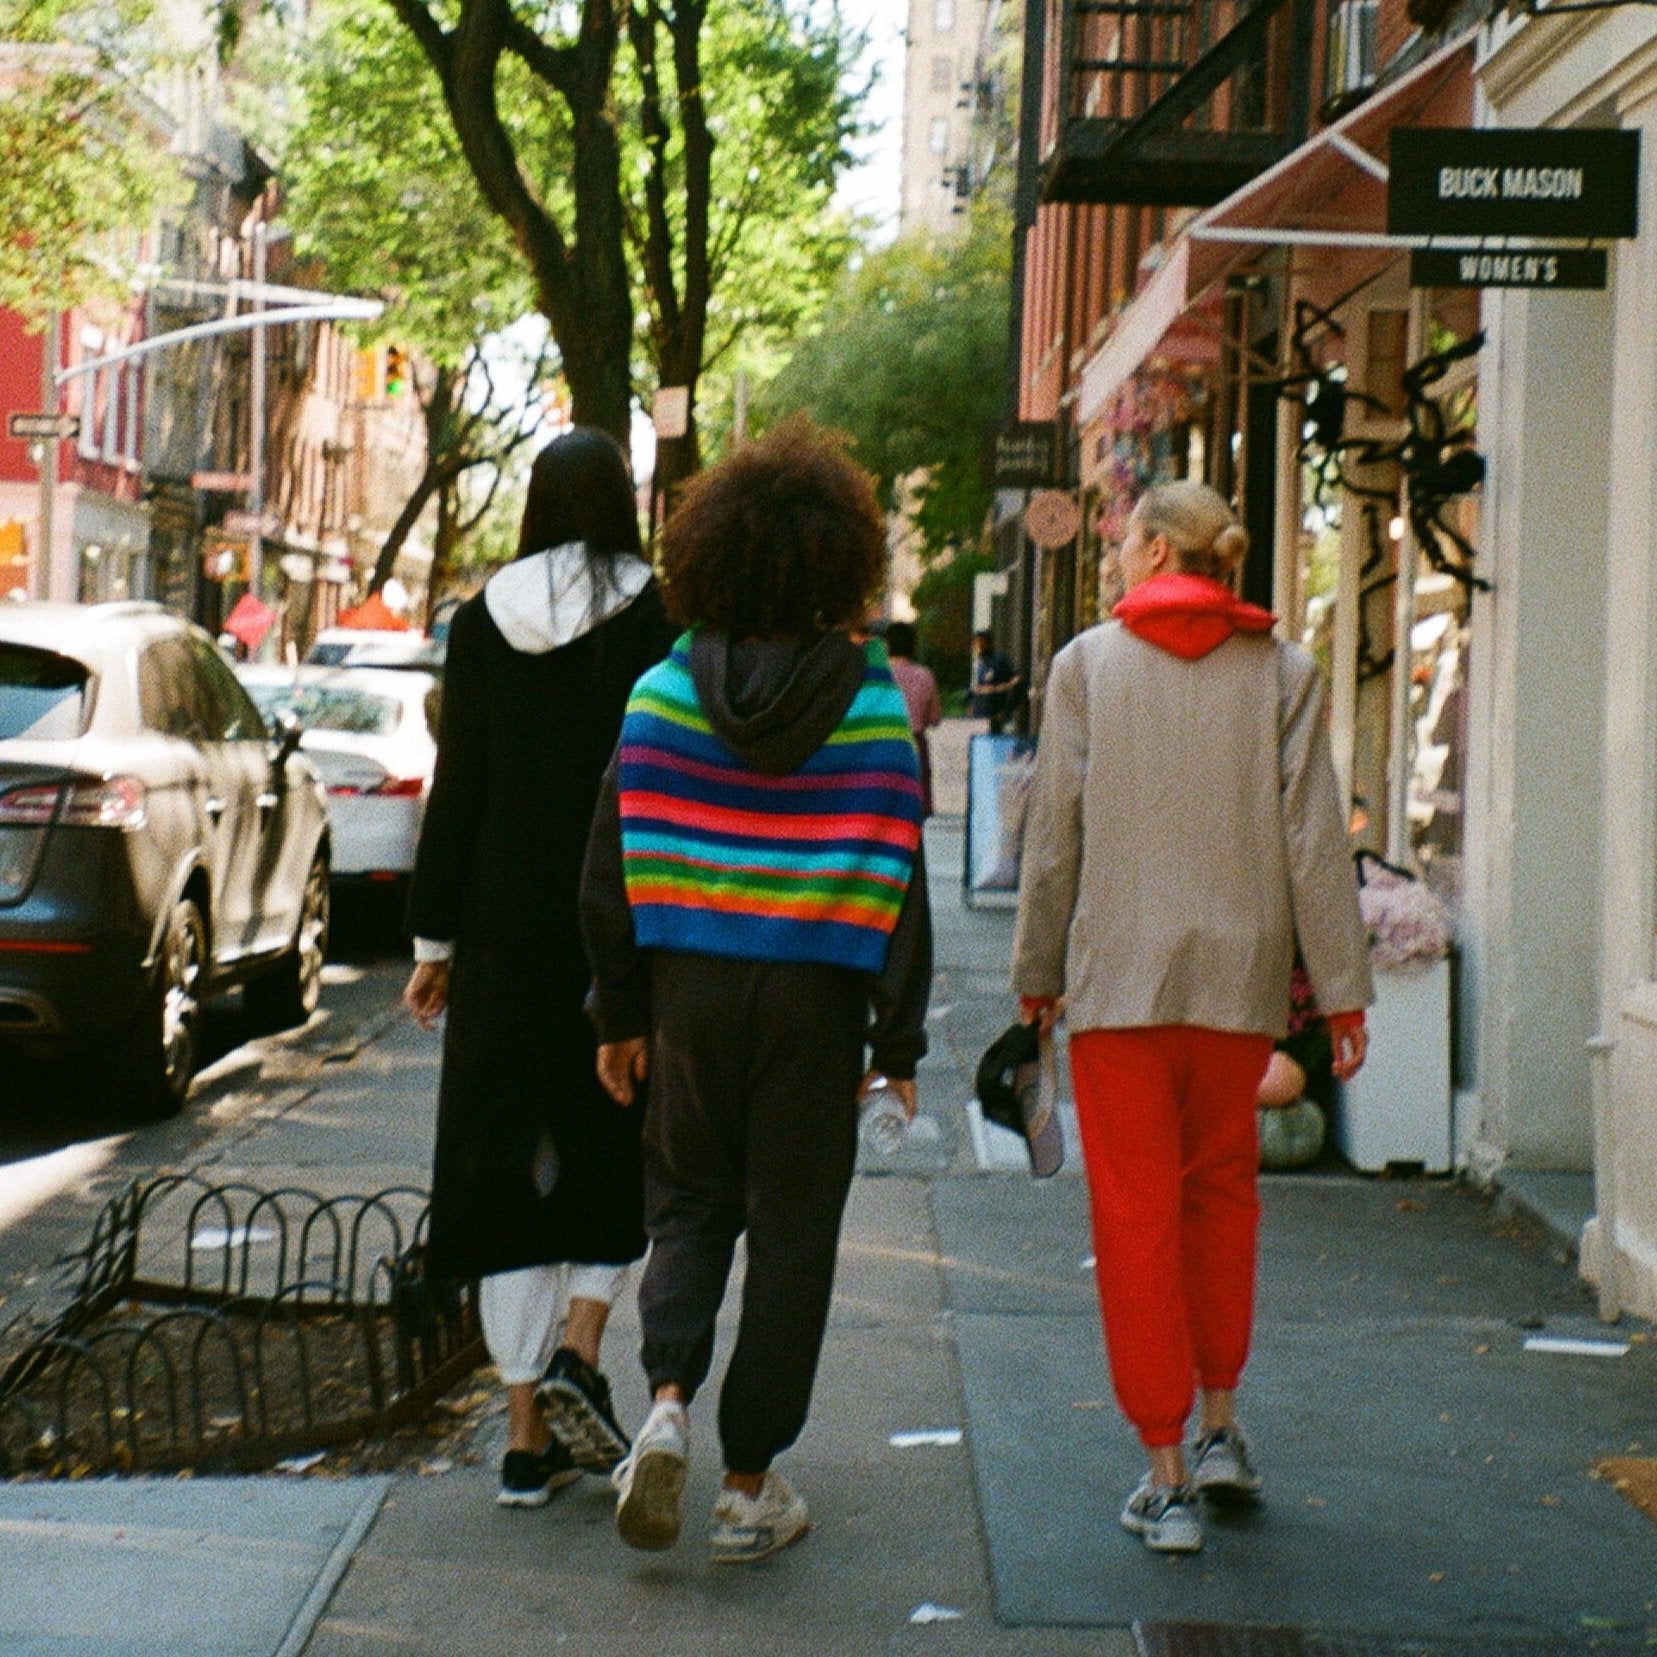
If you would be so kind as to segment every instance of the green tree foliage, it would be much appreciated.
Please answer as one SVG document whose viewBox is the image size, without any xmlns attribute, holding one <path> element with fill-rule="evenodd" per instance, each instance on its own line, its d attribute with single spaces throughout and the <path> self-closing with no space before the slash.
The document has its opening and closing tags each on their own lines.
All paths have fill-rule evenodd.
<svg viewBox="0 0 1657 1657">
<path fill-rule="evenodd" d="M 929 558 L 978 535 L 992 496 L 982 466 L 986 434 L 1004 414 L 1011 234 L 1004 210 L 984 204 L 959 243 L 905 238 L 867 257 L 825 308 L 820 326 L 764 391 L 759 404 L 767 421 L 797 410 L 850 435 L 856 455 L 893 497 L 899 480 L 918 474 L 914 519 Z"/>
<path fill-rule="evenodd" d="M 286 216 L 295 228 L 296 252 L 323 260 L 331 287 L 382 298 L 388 306 L 376 333 L 413 346 L 421 356 L 444 368 L 458 367 L 486 336 L 498 332 L 535 307 L 528 271 L 499 218 L 482 200 L 418 45 L 381 0 L 318 0 L 302 36 L 284 33 L 281 72 L 287 119 L 267 115 L 259 124 L 284 184 Z"/>
<path fill-rule="evenodd" d="M 181 174 L 168 153 L 169 124 L 139 89 L 158 59 L 147 32 L 152 10 L 147 0 L 0 0 L 0 255 L 0 303 L 32 320 L 99 296 L 129 299 L 145 253 L 142 237 L 163 207 L 185 197 Z"/>
<path fill-rule="evenodd" d="M 636 6 L 629 13 L 630 54 L 617 75 L 623 108 L 640 111 L 638 165 L 624 168 L 629 256 L 635 275 L 635 307 L 644 324 L 640 382 L 698 387 L 706 376 L 717 412 L 708 424 L 722 438 L 740 370 L 755 378 L 776 368 L 783 350 L 815 316 L 856 248 L 855 225 L 831 206 L 836 182 L 849 163 L 861 93 L 850 84 L 850 65 L 863 43 L 823 7 L 791 0 L 727 0 L 708 8 L 698 57 L 701 86 L 709 89 L 706 222 L 702 227 L 693 122 L 662 123 L 654 112 L 689 102 L 691 64 L 679 54 L 670 62 L 651 44 L 668 8 Z M 701 421 L 680 455 L 667 457 L 670 476 L 685 476 L 699 460 Z"/>
<path fill-rule="evenodd" d="M 363 334 L 413 351 L 412 392 L 420 407 L 426 447 L 421 472 L 380 548 L 369 586 L 381 590 L 416 523 L 433 506 L 431 593 L 439 594 L 467 536 L 488 511 L 510 458 L 535 440 L 548 354 L 528 355 L 499 336 L 535 305 L 527 269 L 500 220 L 482 200 L 419 47 L 381 0 L 319 0 L 303 27 L 262 19 L 242 39 L 255 92 L 240 99 L 239 112 L 259 135 L 278 167 L 299 255 L 320 260 L 330 286 L 384 299 L 387 311 Z M 468 510 L 461 485 L 481 477 L 482 506 Z"/>
<path fill-rule="evenodd" d="M 785 304 L 811 298 L 800 271 L 832 267 L 845 237 L 820 211 L 855 128 L 855 102 L 842 90 L 845 72 L 862 44 L 826 0 L 386 0 L 433 70 L 456 139 L 481 195 L 515 245 L 559 349 L 576 419 L 626 439 L 640 344 L 657 383 L 688 386 L 693 397 L 720 336 L 759 324 L 744 319 L 750 309 L 791 322 Z M 670 479 L 695 467 L 699 444 L 694 426 L 681 442 L 665 445 L 658 466 Z"/>
</svg>

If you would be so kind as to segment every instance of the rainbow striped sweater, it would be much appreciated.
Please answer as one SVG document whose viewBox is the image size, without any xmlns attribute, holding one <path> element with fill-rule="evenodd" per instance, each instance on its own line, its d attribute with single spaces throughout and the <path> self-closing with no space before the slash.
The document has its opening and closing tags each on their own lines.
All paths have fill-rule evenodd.
<svg viewBox="0 0 1657 1657">
<path fill-rule="evenodd" d="M 620 737 L 618 782 L 625 884 L 638 945 L 756 960 L 812 961 L 879 973 L 915 866 L 922 818 L 918 763 L 903 699 L 891 676 L 883 643 L 868 641 L 862 683 L 837 728 L 797 771 L 769 776 L 750 767 L 712 730 L 692 681 L 688 632 L 664 661 L 638 681 L 628 703 Z"/>
</svg>

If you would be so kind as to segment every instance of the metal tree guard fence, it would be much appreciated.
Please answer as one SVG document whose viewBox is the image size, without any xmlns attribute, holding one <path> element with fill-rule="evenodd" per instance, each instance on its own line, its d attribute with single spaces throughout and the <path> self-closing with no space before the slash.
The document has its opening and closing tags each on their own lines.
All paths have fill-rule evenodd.
<svg viewBox="0 0 1657 1657">
<path fill-rule="evenodd" d="M 330 1197 L 295 1187 L 274 1189 L 173 1175 L 127 1186 L 101 1211 L 86 1248 L 71 1260 L 79 1272 L 70 1301 L 45 1327 L 0 1343 L 0 1476 L 70 1476 L 141 1471 L 258 1469 L 298 1454 L 361 1441 L 415 1421 L 484 1359 L 471 1286 L 430 1280 L 423 1269 L 429 1193 L 409 1187 Z"/>
</svg>

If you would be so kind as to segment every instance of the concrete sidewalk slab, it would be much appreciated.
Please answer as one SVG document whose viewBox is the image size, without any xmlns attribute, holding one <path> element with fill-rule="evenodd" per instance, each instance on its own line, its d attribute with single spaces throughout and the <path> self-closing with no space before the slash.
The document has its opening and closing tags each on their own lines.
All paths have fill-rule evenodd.
<svg viewBox="0 0 1657 1657">
<path fill-rule="evenodd" d="M 840 1275 L 811 1419 L 800 1442 L 779 1464 L 812 1506 L 813 1530 L 797 1547 L 750 1568 L 715 1567 L 707 1557 L 706 1532 L 720 1472 L 715 1406 L 742 1286 L 737 1275 L 727 1296 L 711 1383 L 692 1407 L 692 1464 L 681 1542 L 661 1555 L 632 1552 L 614 1533 L 614 1498 L 603 1479 L 585 1478 L 538 1512 L 505 1511 L 495 1505 L 497 1443 L 481 1466 L 437 1478 L 404 1480 L 390 1497 L 306 1651 L 307 1657 L 509 1657 L 565 1649 L 589 1657 L 874 1657 L 1128 1657 L 1127 1635 L 998 1629 L 990 1600 L 970 1453 L 965 1444 L 892 1445 L 893 1434 L 961 1428 L 964 1415 L 925 1182 L 892 1176 L 858 1181 L 847 1210 Z M 606 1350 L 622 1419 L 636 1424 L 644 1409 L 632 1295 L 619 1304 Z"/>
<path fill-rule="evenodd" d="M 297 1657 L 393 1481 L 373 1478 L 336 1481 L 265 1479 L 125 1480 L 0 1485 L 0 1650 L 14 1657 Z"/>
<path fill-rule="evenodd" d="M 1657 1352 L 1640 1343 L 1619 1361 L 1525 1352 L 1526 1325 L 1578 1329 L 1584 1296 L 1544 1246 L 1527 1248 L 1477 1201 L 1445 1185 L 1285 1179 L 1265 1182 L 1260 1307 L 1244 1405 L 1270 1484 L 1258 1511 L 1211 1521 L 1205 1552 L 1186 1561 L 1154 1558 L 1116 1524 L 1120 1501 L 1143 1469 L 1142 1453 L 1114 1410 L 1106 1370 L 1091 1287 L 1075 1268 L 1088 1242 L 1083 1187 L 959 1180 L 934 1188 L 999 1617 L 1007 1622 L 1118 1625 L 1151 1620 L 1532 1638 L 1569 1637 L 1633 1649 L 1657 1634 L 1657 1530 L 1591 1470 L 1648 1434 Z"/>
</svg>

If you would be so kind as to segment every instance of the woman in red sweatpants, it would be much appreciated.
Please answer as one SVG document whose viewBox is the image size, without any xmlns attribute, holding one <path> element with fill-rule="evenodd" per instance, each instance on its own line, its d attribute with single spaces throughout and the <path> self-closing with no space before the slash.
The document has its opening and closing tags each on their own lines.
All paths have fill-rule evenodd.
<svg viewBox="0 0 1657 1657">
<path fill-rule="evenodd" d="M 1090 1192 L 1100 1297 L 1115 1395 L 1146 1448 L 1151 1469 L 1124 1506 L 1120 1522 L 1157 1552 L 1201 1547 L 1200 1496 L 1256 1498 L 1262 1485 L 1236 1417 L 1234 1396 L 1250 1350 L 1258 1215 L 1256 1095 L 1274 1040 L 1285 1032 L 1296 942 L 1330 1025 L 1338 1077 L 1353 1075 L 1364 1056 L 1363 1008 L 1372 998 L 1366 943 L 1328 743 L 1318 669 L 1306 651 L 1272 637 L 1273 617 L 1234 596 L 1248 538 L 1214 490 L 1190 481 L 1150 489 L 1135 509 L 1119 556 L 1127 594 L 1110 621 L 1079 636 L 1056 657 L 1049 677 L 1025 839 L 1012 979 L 1025 1019 L 1050 1030 L 1064 1009 Z M 1201 1410 L 1189 1464 L 1183 1438 L 1200 1390 Z"/>
</svg>

